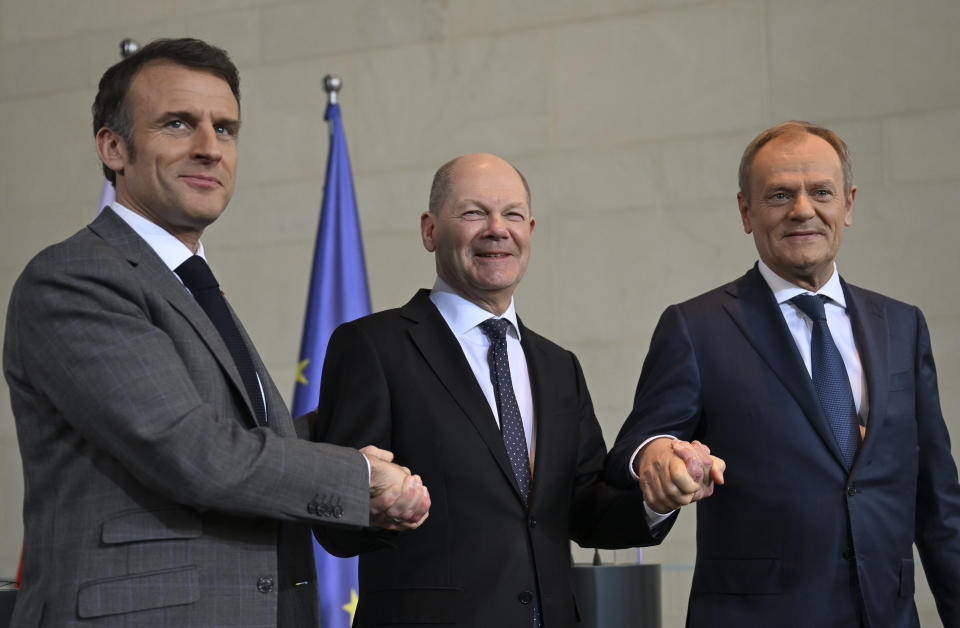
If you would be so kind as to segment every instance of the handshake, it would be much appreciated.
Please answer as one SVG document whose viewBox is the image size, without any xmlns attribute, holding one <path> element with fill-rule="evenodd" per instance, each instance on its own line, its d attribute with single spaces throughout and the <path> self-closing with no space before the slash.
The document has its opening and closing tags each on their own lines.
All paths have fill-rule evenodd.
<svg viewBox="0 0 960 628">
<path fill-rule="evenodd" d="M 715 486 L 724 484 L 725 461 L 710 454 L 710 449 L 698 441 L 689 442 L 663 437 L 651 441 L 644 446 L 634 459 L 633 466 L 647 505 L 658 513 L 667 513 L 712 495 Z"/>
<path fill-rule="evenodd" d="M 392 452 L 369 445 L 359 450 L 370 463 L 370 526 L 396 531 L 416 529 L 426 520 L 431 502 L 428 490 L 419 475 L 413 475 L 408 468 L 394 464 Z"/>
<path fill-rule="evenodd" d="M 657 512 L 666 513 L 712 495 L 715 485 L 724 483 L 724 460 L 710 454 L 709 448 L 698 441 L 689 442 L 659 437 L 647 444 L 636 457 L 634 466 L 646 503 Z M 427 519 L 431 502 L 429 492 L 419 475 L 413 475 L 408 468 L 393 464 L 393 453 L 371 445 L 360 449 L 370 463 L 370 526 L 399 531 L 416 529 Z"/>
</svg>

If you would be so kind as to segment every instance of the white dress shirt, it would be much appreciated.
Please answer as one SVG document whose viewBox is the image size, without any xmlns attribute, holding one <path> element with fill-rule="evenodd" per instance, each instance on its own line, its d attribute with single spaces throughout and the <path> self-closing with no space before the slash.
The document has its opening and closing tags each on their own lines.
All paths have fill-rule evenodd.
<svg viewBox="0 0 960 628">
<path fill-rule="evenodd" d="M 533 467 L 535 451 L 533 399 L 527 362 L 521 344 L 513 298 L 504 314 L 497 316 L 457 294 L 451 287 L 438 277 L 430 294 L 430 298 L 457 339 L 499 426 L 499 415 L 488 362 L 489 339 L 479 326 L 482 322 L 491 318 L 507 319 L 511 324 L 506 335 L 507 349 L 513 387 L 523 423 L 531 471 Z"/>
</svg>

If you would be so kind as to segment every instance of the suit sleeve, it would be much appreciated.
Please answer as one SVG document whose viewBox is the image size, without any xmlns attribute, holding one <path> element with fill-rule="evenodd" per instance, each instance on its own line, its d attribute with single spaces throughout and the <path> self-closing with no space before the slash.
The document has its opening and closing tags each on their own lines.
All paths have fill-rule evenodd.
<svg viewBox="0 0 960 628">
<path fill-rule="evenodd" d="M 918 320 L 917 353 L 915 369 L 916 377 L 916 413 L 918 424 L 919 450 L 919 465 L 916 516 L 916 542 L 930 588 L 934 596 L 941 619 L 945 626 L 960 626 L 960 487 L 956 465 L 950 451 L 950 440 L 940 407 L 936 370 L 932 354 L 929 333 L 922 313 L 916 309 Z"/>
<path fill-rule="evenodd" d="M 603 478 L 603 468 L 606 450 L 601 428 L 597 420 L 581 367 L 575 356 L 571 352 L 578 402 L 579 433 L 576 471 L 570 521 L 570 538 L 585 547 L 619 548 L 655 545 L 660 542 L 672 526 L 676 516 L 664 521 L 651 533 L 646 522 L 643 496 L 636 484 L 624 488 L 614 487 Z"/>
<path fill-rule="evenodd" d="M 197 337 L 173 338 L 159 321 L 180 315 L 154 293 L 125 259 L 91 256 L 80 259 L 50 252 L 32 261 L 15 287 L 9 308 L 4 363 L 11 389 L 16 387 L 21 423 L 53 420 L 56 415 L 93 447 L 106 452 L 143 485 L 173 501 L 201 511 L 212 510 L 239 515 L 318 523 L 331 521 L 310 512 L 309 503 L 318 496 L 334 496 L 342 509 L 339 523 L 364 525 L 368 522 L 369 488 L 364 459 L 354 450 L 281 437 L 268 428 L 247 429 L 231 413 L 227 383 L 220 399 L 202 399 L 194 382 L 195 377 L 223 378 L 221 372 L 195 373 L 188 370 L 181 351 L 208 351 Z M 23 451 L 24 455 L 43 456 L 43 452 Z"/>
<path fill-rule="evenodd" d="M 312 436 L 316 440 L 356 447 L 371 445 L 390 450 L 392 426 L 389 389 L 384 370 L 372 341 L 355 324 L 347 323 L 338 327 L 331 336 L 324 359 L 319 400 Z M 334 530 L 330 528 L 314 528 L 315 536 L 329 553 L 343 557 L 388 546 L 395 533 L 371 529 L 356 531 Z"/>
<path fill-rule="evenodd" d="M 661 316 L 652 338 L 636 390 L 633 408 L 621 429 L 608 457 L 606 470 L 608 481 L 618 486 L 636 486 L 636 480 L 629 472 L 629 461 L 637 447 L 648 438 L 660 434 L 667 434 L 689 441 L 697 432 L 702 411 L 700 374 L 694 344 L 682 312 L 677 305 L 668 308 Z"/>
</svg>

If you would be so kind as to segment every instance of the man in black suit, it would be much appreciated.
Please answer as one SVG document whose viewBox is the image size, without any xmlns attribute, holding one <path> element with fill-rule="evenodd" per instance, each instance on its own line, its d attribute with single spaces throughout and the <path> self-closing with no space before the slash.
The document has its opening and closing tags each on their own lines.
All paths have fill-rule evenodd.
<svg viewBox="0 0 960 628">
<path fill-rule="evenodd" d="M 667 310 L 662 314 L 641 374 L 633 409 L 609 455 L 609 480 L 627 485 L 657 477 L 657 461 L 670 454 L 670 439 L 647 440 L 660 435 L 701 439 L 730 464 L 725 487 L 697 508 L 697 557 L 687 617 L 688 626 L 913 627 L 920 625 L 914 602 L 914 565 L 912 545 L 916 544 L 944 626 L 960 627 L 960 487 L 938 398 L 936 374 L 926 324 L 919 309 L 846 283 L 837 273 L 835 261 L 845 228 L 851 225 L 855 194 L 848 148 L 834 132 L 813 124 L 791 121 L 762 132 L 745 150 L 740 168 L 739 208 L 745 233 L 752 234 L 761 261 L 738 280 Z M 651 504 L 663 512 L 677 505 L 666 499 Z"/>
<path fill-rule="evenodd" d="M 640 490 L 615 490 L 600 479 L 606 449 L 577 357 L 525 327 L 516 316 L 512 295 L 527 266 L 535 220 L 531 214 L 527 183 L 512 165 L 489 153 L 462 156 L 441 167 L 434 178 L 429 210 L 420 217 L 423 245 L 435 255 L 438 278 L 432 291 L 421 290 L 402 308 L 379 313 L 344 325 L 333 334 L 326 353 L 315 437 L 339 444 L 370 443 L 394 451 L 398 462 L 417 469 L 431 490 L 431 516 L 420 529 L 394 538 L 349 538 L 324 532 L 320 541 L 337 554 L 369 550 L 360 556 L 360 600 L 355 626 L 443 624 L 457 626 L 524 628 L 539 626 L 562 628 L 578 622 L 570 580 L 570 538 L 585 546 L 623 547 L 658 543 L 673 521 L 668 517 L 652 532 L 648 527 L 646 510 Z M 673 461 L 669 482 L 689 500 L 703 490 L 686 471 L 686 460 L 699 472 L 700 459 L 688 444 Z"/>
</svg>

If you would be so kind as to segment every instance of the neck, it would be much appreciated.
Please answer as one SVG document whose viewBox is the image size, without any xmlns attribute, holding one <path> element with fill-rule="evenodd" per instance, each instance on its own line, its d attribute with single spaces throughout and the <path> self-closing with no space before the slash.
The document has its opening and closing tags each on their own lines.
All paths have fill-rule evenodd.
<svg viewBox="0 0 960 628">
<path fill-rule="evenodd" d="M 137 203 L 121 190 L 122 186 L 118 186 L 116 194 L 117 202 L 168 232 L 190 249 L 193 254 L 197 254 L 199 247 L 199 241 L 203 230 L 189 227 L 178 227 L 164 220 L 155 213 Z"/>
</svg>

